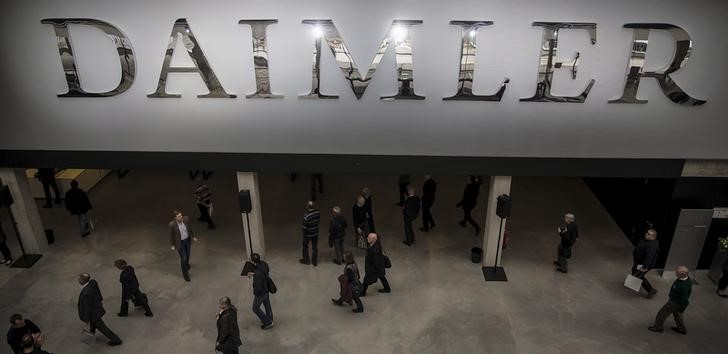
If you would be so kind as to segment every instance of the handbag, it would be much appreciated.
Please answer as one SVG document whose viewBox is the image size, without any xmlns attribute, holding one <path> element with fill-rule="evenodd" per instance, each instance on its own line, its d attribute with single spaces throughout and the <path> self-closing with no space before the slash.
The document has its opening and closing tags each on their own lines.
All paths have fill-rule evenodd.
<svg viewBox="0 0 728 354">
<path fill-rule="evenodd" d="M 643 279 L 636 277 L 635 276 L 631 274 L 627 274 L 627 275 L 624 282 L 624 286 L 636 292 L 639 292 L 642 285 Z"/>
<path fill-rule="evenodd" d="M 148 298 L 146 294 L 144 293 L 139 293 L 142 295 L 138 296 L 132 297 L 132 301 L 135 307 L 142 307 L 147 304 L 148 304 Z"/>
<path fill-rule="evenodd" d="M 266 279 L 269 292 L 272 294 L 276 294 L 277 292 L 277 288 L 275 284 L 272 279 L 273 278 L 267 277 L 267 279 Z"/>
<path fill-rule="evenodd" d="M 385 268 L 391 268 L 392 266 L 392 264 L 390 258 L 386 255 L 383 256 L 384 260 L 384 264 Z"/>
</svg>

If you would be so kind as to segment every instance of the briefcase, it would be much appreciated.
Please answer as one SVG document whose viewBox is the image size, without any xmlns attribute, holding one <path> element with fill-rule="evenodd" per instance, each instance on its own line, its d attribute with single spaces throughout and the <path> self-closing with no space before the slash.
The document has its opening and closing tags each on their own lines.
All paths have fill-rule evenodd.
<svg viewBox="0 0 728 354">
<path fill-rule="evenodd" d="M 636 277 L 631 274 L 627 274 L 626 278 L 624 282 L 624 286 L 636 292 L 639 292 L 642 285 L 643 279 Z"/>
<path fill-rule="evenodd" d="M 146 294 L 144 293 L 139 293 L 142 295 L 138 296 L 132 297 L 132 301 L 135 307 L 143 307 L 143 306 L 148 304 L 148 298 Z"/>
</svg>

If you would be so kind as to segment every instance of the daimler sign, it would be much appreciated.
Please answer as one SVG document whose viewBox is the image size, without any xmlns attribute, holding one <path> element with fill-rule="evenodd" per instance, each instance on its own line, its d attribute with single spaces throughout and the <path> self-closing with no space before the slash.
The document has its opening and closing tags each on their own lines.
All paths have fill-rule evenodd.
<svg viewBox="0 0 728 354">
<path fill-rule="evenodd" d="M 107 97 L 121 94 L 131 88 L 136 76 L 136 63 L 132 42 L 116 24 L 89 18 L 48 18 L 40 22 L 52 26 L 55 31 L 62 65 L 69 90 L 58 97 Z M 385 34 L 366 72 L 362 75 L 334 21 L 329 19 L 306 19 L 301 22 L 310 28 L 314 41 L 311 90 L 299 98 L 312 99 L 338 99 L 337 95 L 322 93 L 320 74 L 322 43 L 326 43 L 354 94 L 359 99 L 363 96 L 390 44 L 394 46 L 397 69 L 398 92 L 394 95 L 381 97 L 382 100 L 425 100 L 424 96 L 417 93 L 415 82 L 413 44 L 410 34 L 424 24 L 422 20 L 394 20 Z M 626 68 L 626 78 L 622 95 L 609 100 L 608 103 L 646 103 L 647 99 L 638 99 L 638 89 L 642 79 L 655 79 L 663 92 L 672 102 L 683 105 L 701 105 L 707 101 L 693 97 L 670 76 L 686 65 L 694 46 L 690 35 L 678 25 L 663 23 L 627 23 L 622 26 L 633 31 L 632 43 L 623 43 L 631 48 Z M 229 93 L 222 85 L 206 56 L 187 19 L 181 17 L 173 24 L 156 89 L 148 94 L 148 98 L 180 98 L 179 94 L 168 93 L 166 87 L 169 74 L 183 72 L 199 73 L 209 91 L 198 98 L 236 98 L 235 94 Z M 579 52 L 569 62 L 558 62 L 557 52 L 559 32 L 566 30 L 586 31 L 591 39 L 586 45 L 595 45 L 597 41 L 597 23 L 579 22 L 533 22 L 532 25 L 542 29 L 542 36 L 536 89 L 532 96 L 520 98 L 522 102 L 584 103 L 593 87 L 599 84 L 592 78 L 580 94 L 573 96 L 558 96 L 551 92 L 555 69 L 568 70 L 572 79 L 577 79 L 579 63 L 590 58 L 582 58 Z M 121 78 L 117 87 L 107 92 L 87 92 L 81 85 L 69 29 L 70 25 L 91 25 L 107 34 L 117 48 L 121 67 Z M 463 21 L 455 20 L 448 23 L 461 29 L 460 62 L 457 93 L 442 100 L 501 101 L 511 79 L 505 77 L 496 92 L 490 95 L 473 94 L 477 36 L 484 28 L 495 25 L 493 21 Z M 238 24 L 251 27 L 252 33 L 254 70 L 257 91 L 245 96 L 249 99 L 264 98 L 283 98 L 282 94 L 274 94 L 270 83 L 268 53 L 269 46 L 285 46 L 287 43 L 269 43 L 266 33 L 268 26 L 276 24 L 277 19 L 242 19 Z M 645 71 L 644 66 L 651 31 L 668 31 L 674 42 L 675 50 L 667 66 L 658 70 Z M 178 40 L 182 42 L 194 66 L 172 66 L 172 59 Z M 458 55 L 445 52 L 441 55 Z"/>
</svg>

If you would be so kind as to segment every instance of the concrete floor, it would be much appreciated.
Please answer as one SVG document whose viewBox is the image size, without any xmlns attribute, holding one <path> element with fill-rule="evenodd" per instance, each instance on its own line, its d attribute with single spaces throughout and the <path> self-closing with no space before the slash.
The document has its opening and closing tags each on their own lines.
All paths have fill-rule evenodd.
<svg viewBox="0 0 728 354">
<path fill-rule="evenodd" d="M 350 219 L 350 206 L 363 185 L 373 190 L 375 219 L 394 266 L 387 275 L 394 291 L 390 294 L 371 293 L 364 299 L 365 313 L 357 315 L 329 303 L 339 290 L 336 279 L 342 268 L 331 263 L 332 252 L 322 237 L 319 267 L 300 265 L 300 220 L 308 193 L 308 175 L 302 175 L 292 184 L 286 174 L 261 174 L 265 230 L 271 273 L 280 291 L 271 298 L 277 326 L 271 331 L 260 331 L 258 320 L 249 309 L 252 298 L 250 280 L 239 277 L 244 251 L 236 197 L 237 185 L 233 173 L 214 173 L 209 183 L 214 194 L 217 231 L 207 231 L 199 224 L 200 240 L 192 246 L 192 283 L 182 281 L 177 254 L 168 248 L 168 224 L 171 210 L 179 207 L 194 216 L 193 185 L 184 173 L 133 171 L 122 181 L 111 175 L 90 192 L 98 231 L 83 240 L 78 237 L 76 221 L 59 208 L 40 210 L 46 227 L 55 229 L 57 241 L 31 270 L 0 269 L 0 319 L 19 311 L 37 323 L 48 336 L 46 348 L 54 353 L 212 353 L 215 336 L 215 319 L 218 297 L 228 295 L 238 307 L 244 353 L 726 353 L 728 342 L 728 302 L 715 295 L 712 283 L 700 274 L 686 316 L 689 333 L 686 337 L 669 331 L 658 335 L 646 330 L 667 295 L 669 283 L 652 273 L 651 280 L 660 293 L 651 301 L 634 295 L 621 286 L 631 263 L 631 246 L 580 179 L 552 178 L 514 178 L 512 192 L 514 204 L 510 225 L 511 242 L 502 259 L 510 282 L 484 283 L 480 267 L 469 262 L 469 248 L 482 245 L 482 238 L 456 224 L 461 214 L 454 208 L 464 185 L 464 177 L 437 177 L 439 191 L 433 213 L 438 226 L 432 233 L 417 232 L 417 244 L 410 249 L 402 244 L 401 212 L 394 204 L 397 200 L 396 176 L 325 176 L 325 192 L 319 200 L 327 225 L 330 206 L 341 205 Z M 98 281 L 105 297 L 106 323 L 125 341 L 121 347 L 109 348 L 100 333 L 91 347 L 81 343 L 76 304 L 79 289 L 74 276 L 88 270 Z M 124 319 L 116 317 L 121 289 L 113 260 L 122 257 L 135 266 L 143 290 L 147 293 L 156 316 L 148 320 L 139 311 Z M 564 211 L 575 211 L 581 234 L 568 275 L 555 272 L 551 264 L 557 242 L 555 232 Z M 357 262 L 363 263 L 363 252 L 356 250 Z M 8 232 L 7 213 L 0 213 Z M 3 344 L 0 353 L 6 353 L 9 348 Z M 15 241 L 9 245 L 18 254 Z M 476 212 L 482 214 L 482 200 Z M 413 182 L 421 187 L 421 177 Z M 488 193 L 485 185 L 480 198 Z"/>
</svg>

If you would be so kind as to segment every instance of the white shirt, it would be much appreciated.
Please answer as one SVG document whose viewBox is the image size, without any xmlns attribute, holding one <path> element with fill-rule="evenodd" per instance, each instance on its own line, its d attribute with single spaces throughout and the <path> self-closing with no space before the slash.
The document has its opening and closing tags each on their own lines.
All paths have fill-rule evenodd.
<svg viewBox="0 0 728 354">
<path fill-rule="evenodd" d="M 189 238 L 189 235 L 188 230 L 184 222 L 177 222 L 177 225 L 180 231 L 181 239 L 181 240 L 185 240 Z"/>
</svg>

